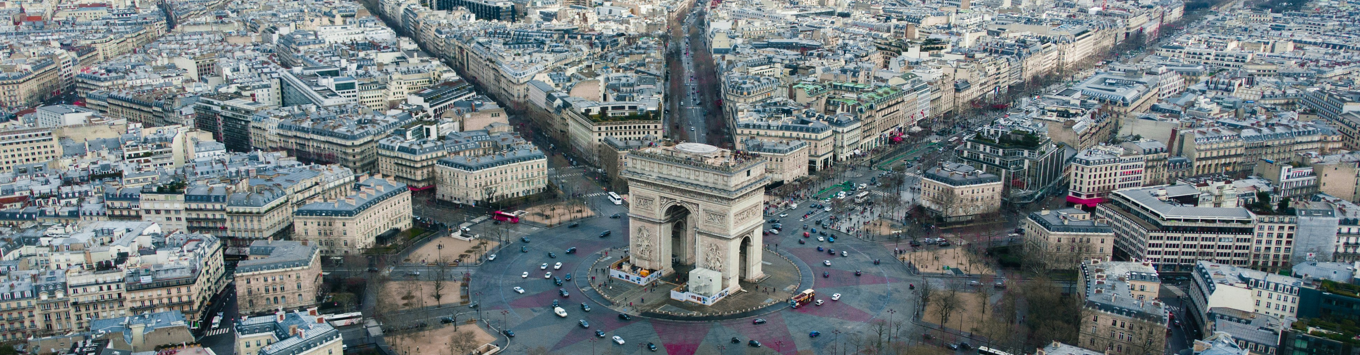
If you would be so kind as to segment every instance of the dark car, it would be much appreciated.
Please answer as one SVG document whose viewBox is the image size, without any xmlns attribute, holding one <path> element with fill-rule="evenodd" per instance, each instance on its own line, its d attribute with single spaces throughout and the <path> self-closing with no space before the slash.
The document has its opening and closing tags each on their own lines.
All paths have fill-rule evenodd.
<svg viewBox="0 0 1360 355">
<path fill-rule="evenodd" d="M 798 243 L 801 244 L 806 244 L 806 242 L 802 239 L 798 239 Z"/>
<path fill-rule="evenodd" d="M 568 228 L 575 228 L 579 226 L 579 223 L 577 222 L 571 222 L 573 223 L 569 224 Z"/>
<path fill-rule="evenodd" d="M 451 317 L 442 317 L 441 319 L 441 323 L 444 324 L 454 323 L 454 319 Z"/>
<path fill-rule="evenodd" d="M 572 275 L 569 273 L 568 273 L 564 275 L 564 281 L 571 281 L 572 279 Z"/>
<path fill-rule="evenodd" d="M 658 347 L 654 344 L 650 342 L 647 345 L 648 349 L 653 352 L 656 352 L 658 349 Z"/>
<path fill-rule="evenodd" d="M 583 319 L 579 321 L 579 325 L 583 328 L 589 328 L 589 323 L 585 320 Z"/>
<path fill-rule="evenodd" d="M 855 272 L 855 276 L 861 276 L 862 274 L 863 273 L 859 270 L 856 270 Z"/>
<path fill-rule="evenodd" d="M 833 255 L 835 255 L 836 254 L 834 248 L 828 248 L 828 254 Z"/>
<path fill-rule="evenodd" d="M 559 293 L 562 297 L 566 298 L 569 297 L 569 293 L 564 289 L 559 289 Z"/>
<path fill-rule="evenodd" d="M 502 331 L 502 333 L 508 337 L 515 337 L 515 333 L 511 330 L 507 329 Z"/>
<path fill-rule="evenodd" d="M 564 281 L 559 278 L 555 277 L 553 279 L 554 284 L 558 286 L 562 286 Z"/>
<path fill-rule="evenodd" d="M 574 254 L 577 252 L 577 248 L 575 247 L 571 247 L 566 250 L 566 254 Z"/>
<path fill-rule="evenodd" d="M 529 243 L 530 242 L 528 238 L 526 237 L 521 237 L 521 241 L 525 243 Z"/>
<path fill-rule="evenodd" d="M 370 272 L 379 272 L 378 268 L 374 267 L 369 267 L 367 271 Z"/>
<path fill-rule="evenodd" d="M 549 258 L 555 259 L 556 257 L 555 253 L 551 252 L 549 252 L 548 255 Z"/>
<path fill-rule="evenodd" d="M 965 342 L 960 342 L 958 345 L 958 347 L 964 350 L 970 350 L 973 348 L 972 347 L 969 343 Z"/>
<path fill-rule="evenodd" d="M 757 318 L 753 320 L 753 324 L 765 324 L 767 321 L 765 319 L 761 318 Z"/>
<path fill-rule="evenodd" d="M 626 321 L 632 319 L 630 318 L 632 317 L 627 314 L 620 313 L 617 317 L 621 320 L 625 320 Z"/>
<path fill-rule="evenodd" d="M 612 234 L 612 231 L 607 230 L 600 233 L 599 237 L 602 238 L 606 237 Z"/>
<path fill-rule="evenodd" d="M 825 236 L 827 235 L 825 231 L 823 229 L 822 231 L 818 231 L 818 234 L 821 236 Z"/>
<path fill-rule="evenodd" d="M 587 312 L 591 311 L 591 307 L 587 304 L 586 303 L 582 303 L 581 305 L 581 309 L 585 312 Z"/>
<path fill-rule="evenodd" d="M 600 338 L 603 338 L 607 335 L 601 330 L 596 330 L 595 333 L 596 336 Z"/>
<path fill-rule="evenodd" d="M 739 344 L 740 342 L 739 338 L 733 337 L 731 339 L 731 343 L 735 344 Z"/>
<path fill-rule="evenodd" d="M 559 301 L 555 299 L 552 302 L 552 307 L 558 307 L 559 305 Z"/>
<path fill-rule="evenodd" d="M 527 247 L 525 246 L 521 246 L 521 252 L 523 253 L 527 253 Z"/>
<path fill-rule="evenodd" d="M 819 246 L 818 245 L 817 250 L 820 252 L 826 250 L 823 247 Z"/>
<path fill-rule="evenodd" d="M 959 350 L 960 347 L 956 344 L 955 344 L 952 343 L 947 346 L 950 350 Z"/>
<path fill-rule="evenodd" d="M 753 339 L 747 342 L 749 346 L 758 348 L 761 347 L 761 343 Z"/>
<path fill-rule="evenodd" d="M 621 217 L 621 214 L 617 213 L 610 216 L 611 219 L 617 219 Z"/>
<path fill-rule="evenodd" d="M 818 331 L 812 331 L 808 334 L 810 338 L 814 338 L 820 336 L 821 333 Z"/>
<path fill-rule="evenodd" d="M 824 272 L 823 275 L 824 278 L 829 278 L 829 272 Z"/>
<path fill-rule="evenodd" d="M 909 245 L 913 247 L 920 247 L 921 245 L 921 243 L 920 242 L 916 240 L 913 240 L 909 242 Z"/>
</svg>

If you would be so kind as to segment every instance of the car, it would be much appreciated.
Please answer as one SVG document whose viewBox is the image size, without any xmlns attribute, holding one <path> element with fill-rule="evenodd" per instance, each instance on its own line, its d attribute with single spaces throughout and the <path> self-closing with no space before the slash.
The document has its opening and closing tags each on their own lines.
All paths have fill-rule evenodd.
<svg viewBox="0 0 1360 355">
<path fill-rule="evenodd" d="M 834 248 L 828 248 L 828 254 L 834 256 L 836 254 Z"/>
<path fill-rule="evenodd" d="M 589 324 L 586 320 L 582 319 L 583 320 L 579 320 L 579 325 L 583 328 L 589 328 Z"/>
<path fill-rule="evenodd" d="M 820 236 L 816 239 L 820 242 L 824 242 L 825 240 L 825 238 Z M 820 234 L 823 234 L 824 236 L 824 232 Z M 819 251 L 821 251 L 820 249 Z"/>
<path fill-rule="evenodd" d="M 631 320 L 631 316 L 627 314 L 620 313 L 617 317 L 621 320 L 622 320 L 626 321 Z"/>
<path fill-rule="evenodd" d="M 516 293 L 523 294 L 525 291 L 522 287 L 516 286 L 512 288 Z"/>
<path fill-rule="evenodd" d="M 779 221 L 776 219 L 772 218 L 768 220 L 767 219 L 767 223 L 776 223 Z"/>
<path fill-rule="evenodd" d="M 810 338 L 814 338 L 819 336 L 822 334 L 818 331 L 812 331 L 808 334 Z"/>
<path fill-rule="evenodd" d="M 572 274 L 570 273 L 568 273 L 564 275 L 564 281 L 571 281 L 572 279 Z"/>
<path fill-rule="evenodd" d="M 515 333 L 512 330 L 507 329 L 502 331 L 502 333 L 508 337 L 515 337 Z"/>
<path fill-rule="evenodd" d="M 801 244 L 806 244 L 806 242 L 802 239 L 798 239 L 798 243 Z"/>
<path fill-rule="evenodd" d="M 563 318 L 567 317 L 567 314 L 564 309 L 563 309 L 559 307 L 554 307 L 553 311 L 555 315 L 559 316 L 559 317 Z"/>
<path fill-rule="evenodd" d="M 371 273 L 374 273 L 379 272 L 378 268 L 374 267 L 369 267 L 367 271 Z"/>
<path fill-rule="evenodd" d="M 585 303 L 581 303 L 581 309 L 585 312 L 589 312 L 591 311 L 591 307 L 587 304 Z"/>
<path fill-rule="evenodd" d="M 824 300 L 818 299 L 815 303 L 816 306 L 820 306 L 824 304 Z"/>
<path fill-rule="evenodd" d="M 440 318 L 441 324 L 448 324 L 453 323 L 456 321 L 452 318 L 454 317 L 449 317 L 448 316 Z"/>
<path fill-rule="evenodd" d="M 573 222 L 568 225 L 568 228 L 575 228 L 579 226 L 579 223 L 577 222 Z"/>
<path fill-rule="evenodd" d="M 913 240 L 909 242 L 909 245 L 913 247 L 920 247 L 921 245 L 921 243 L 919 241 Z"/>
<path fill-rule="evenodd" d="M 951 343 L 952 344 L 948 344 L 948 348 L 951 350 L 958 350 L 960 349 L 959 345 Z"/>
<path fill-rule="evenodd" d="M 818 246 L 817 249 L 818 252 L 824 251 L 824 248 L 820 246 Z"/>
<path fill-rule="evenodd" d="M 784 218 L 787 217 L 787 213 L 780 213 L 779 216 L 780 218 Z"/>
<path fill-rule="evenodd" d="M 654 344 L 650 342 L 647 345 L 648 349 L 652 352 L 656 352 L 658 349 L 658 347 Z"/>
<path fill-rule="evenodd" d="M 497 257 L 496 254 L 489 254 L 487 257 L 487 261 L 494 261 L 496 258 Z"/>
<path fill-rule="evenodd" d="M 972 347 L 969 343 L 965 342 L 960 342 L 958 345 L 958 347 L 964 350 L 970 350 L 973 348 Z"/>
<path fill-rule="evenodd" d="M 609 236 L 611 233 L 611 231 L 607 230 L 605 231 L 604 231 L 598 236 L 601 238 L 603 238 Z"/>
<path fill-rule="evenodd" d="M 855 272 L 855 276 L 861 276 L 862 274 L 863 273 L 859 270 L 856 270 Z"/>
<path fill-rule="evenodd" d="M 523 246 L 521 246 L 521 249 L 520 249 L 522 253 L 527 253 L 527 247 Z"/>
<path fill-rule="evenodd" d="M 944 241 L 942 240 L 937 243 L 938 246 L 942 247 L 946 247 L 950 246 L 950 243 L 948 241 Z"/>
<path fill-rule="evenodd" d="M 596 336 L 600 338 L 602 338 L 606 337 L 606 333 L 604 331 L 600 330 L 596 330 L 595 333 Z"/>
<path fill-rule="evenodd" d="M 544 278 L 547 279 L 551 279 L 552 277 L 552 273 L 550 272 L 546 272 Z"/>
<path fill-rule="evenodd" d="M 555 253 L 551 252 L 549 252 L 548 255 L 549 258 L 553 259 L 557 258 L 556 257 Z"/>
<path fill-rule="evenodd" d="M 621 218 L 621 213 L 616 213 L 610 216 L 611 219 L 616 219 Z"/>
<path fill-rule="evenodd" d="M 824 272 L 823 275 L 824 278 L 829 278 L 829 272 Z"/>
<path fill-rule="evenodd" d="M 825 231 L 823 230 L 824 231 L 820 231 L 817 233 L 821 236 L 825 236 L 827 235 Z M 819 236 L 819 240 L 821 239 Z"/>
<path fill-rule="evenodd" d="M 731 339 L 731 343 L 735 344 L 739 344 L 740 342 L 739 338 L 733 337 Z"/>
<path fill-rule="evenodd" d="M 692 131 L 695 131 L 695 127 L 690 127 L 691 132 Z M 698 103 L 697 99 L 696 101 L 696 105 Z"/>
<path fill-rule="evenodd" d="M 830 243 L 834 243 L 835 242 L 835 238 L 833 237 L 828 237 L 828 240 L 826 240 Z"/>
<path fill-rule="evenodd" d="M 566 250 L 566 254 L 574 254 L 577 252 L 577 248 L 575 247 L 571 247 Z"/>
<path fill-rule="evenodd" d="M 841 253 L 841 256 L 844 257 L 848 257 L 848 252 L 843 250 Z"/>
<path fill-rule="evenodd" d="M 612 340 L 616 343 L 620 345 L 622 345 L 625 343 L 624 339 L 617 335 L 612 337 Z"/>
<path fill-rule="evenodd" d="M 777 235 L 779 234 L 779 230 L 777 229 L 770 229 L 769 232 L 771 234 Z"/>
<path fill-rule="evenodd" d="M 552 307 L 559 307 L 560 305 L 558 300 L 556 299 L 555 298 L 552 302 Z"/>
<path fill-rule="evenodd" d="M 825 266 L 831 266 L 831 262 L 828 260 L 824 260 L 824 262 L 822 264 Z"/>
<path fill-rule="evenodd" d="M 753 324 L 765 324 L 767 321 L 765 319 L 761 318 L 757 318 L 753 320 Z"/>
<path fill-rule="evenodd" d="M 761 347 L 761 343 L 753 339 L 751 340 L 749 340 L 748 343 L 749 346 L 758 348 Z"/>
<path fill-rule="evenodd" d="M 829 212 L 833 211 L 832 210 L 832 208 L 828 206 L 824 208 L 824 211 Z"/>
<path fill-rule="evenodd" d="M 837 293 L 834 293 L 831 298 L 832 301 L 837 301 L 841 298 L 841 294 Z"/>
<path fill-rule="evenodd" d="M 569 293 L 564 289 L 559 289 L 559 293 L 563 298 L 567 298 L 569 297 Z"/>
<path fill-rule="evenodd" d="M 561 269 L 562 265 L 562 263 L 560 262 L 558 262 L 554 264 L 553 268 L 554 270 L 558 270 Z"/>
<path fill-rule="evenodd" d="M 562 286 L 563 284 L 563 280 L 559 278 L 555 277 L 554 276 L 553 281 L 554 285 L 558 286 Z"/>
<path fill-rule="evenodd" d="M 521 240 L 524 243 L 528 243 L 530 242 L 528 238 L 526 237 L 521 237 L 520 241 Z"/>
<path fill-rule="evenodd" d="M 545 263 L 542 263 L 540 266 L 540 270 L 546 270 L 549 264 Z"/>
</svg>

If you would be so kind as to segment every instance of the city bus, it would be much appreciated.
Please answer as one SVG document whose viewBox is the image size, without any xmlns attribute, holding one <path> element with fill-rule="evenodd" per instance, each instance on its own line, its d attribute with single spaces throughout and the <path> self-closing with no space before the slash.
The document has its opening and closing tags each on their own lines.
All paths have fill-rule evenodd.
<svg viewBox="0 0 1360 355">
<path fill-rule="evenodd" d="M 982 346 L 978 348 L 978 355 L 1011 355 L 1010 353 L 996 349 L 990 348 L 986 346 Z"/>
<path fill-rule="evenodd" d="M 495 211 L 492 215 L 493 219 L 497 221 L 513 223 L 519 223 L 520 220 L 517 214 L 501 211 Z"/>
<path fill-rule="evenodd" d="M 790 306 L 794 308 L 814 302 L 815 298 L 815 292 L 811 289 L 807 289 L 792 297 L 789 301 Z"/>
<path fill-rule="evenodd" d="M 357 324 L 361 323 L 363 318 L 362 313 L 358 312 L 353 312 L 347 313 L 324 315 L 323 317 L 325 321 L 334 327 L 340 327 Z"/>
<path fill-rule="evenodd" d="M 862 203 L 866 201 L 867 201 L 869 195 L 869 191 L 862 191 L 855 196 L 854 201 L 856 203 Z"/>
<path fill-rule="evenodd" d="M 613 204 L 618 205 L 622 205 L 623 201 L 619 195 L 614 192 L 610 191 L 612 192 L 608 192 L 608 198 Z"/>
</svg>

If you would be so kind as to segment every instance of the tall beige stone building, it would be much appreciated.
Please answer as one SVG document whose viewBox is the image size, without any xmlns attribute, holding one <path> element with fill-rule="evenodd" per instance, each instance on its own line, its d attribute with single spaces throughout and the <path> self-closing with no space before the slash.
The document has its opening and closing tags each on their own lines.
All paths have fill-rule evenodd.
<svg viewBox="0 0 1360 355">
<path fill-rule="evenodd" d="M 377 236 L 392 229 L 403 230 L 409 229 L 412 224 L 411 192 L 406 185 L 380 177 L 358 178 L 351 191 L 342 198 L 307 204 L 294 211 L 293 219 L 294 239 L 314 243 L 324 255 L 338 255 L 357 254 L 374 245 Z"/>
<path fill-rule="evenodd" d="M 301 309 L 314 306 L 319 286 L 322 282 L 320 256 L 319 248 L 306 242 L 286 241 L 267 241 L 262 240 L 251 243 L 249 259 L 239 262 L 234 276 L 238 306 L 242 314 L 253 314 L 281 309 L 288 310 Z"/>
<path fill-rule="evenodd" d="M 947 163 L 939 167 L 930 169 L 922 173 L 922 180 L 920 203 L 929 213 L 947 222 L 960 222 L 972 220 L 986 214 L 998 212 L 1001 204 L 1002 184 L 998 176 L 978 170 L 966 164 Z"/>
<path fill-rule="evenodd" d="M 547 187 L 547 156 L 531 145 L 520 145 L 508 150 L 477 156 L 454 156 L 438 160 L 436 167 L 436 199 L 453 203 L 473 205 L 527 196 L 545 191 Z"/>
<path fill-rule="evenodd" d="M 1113 354 L 1138 355 L 1160 353 L 1165 349 L 1167 324 L 1168 320 L 1166 306 L 1156 299 L 1160 288 L 1160 280 L 1156 271 L 1150 262 L 1115 262 L 1099 260 L 1088 260 L 1081 264 L 1079 281 L 1083 284 L 1078 288 L 1083 300 L 1082 313 L 1078 344 L 1089 349 L 1102 349 Z"/>
<path fill-rule="evenodd" d="M 1092 220 L 1089 213 L 1075 208 L 1053 211 L 1047 210 L 1031 213 L 1022 225 L 1024 229 L 1024 248 L 1026 254 L 1046 263 L 1049 269 L 1076 269 L 1082 261 L 1095 259 L 1110 260 L 1114 247 L 1114 234 L 1109 225 Z"/>
</svg>

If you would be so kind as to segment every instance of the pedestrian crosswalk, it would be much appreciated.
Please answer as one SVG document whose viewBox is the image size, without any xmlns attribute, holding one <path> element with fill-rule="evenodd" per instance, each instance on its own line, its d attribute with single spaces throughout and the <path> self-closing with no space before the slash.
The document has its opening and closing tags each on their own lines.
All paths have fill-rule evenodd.
<svg viewBox="0 0 1360 355">
<path fill-rule="evenodd" d="M 205 336 L 213 336 L 225 334 L 229 332 L 230 332 L 231 328 L 227 327 L 220 327 L 222 328 L 213 329 L 209 330 Z"/>
<path fill-rule="evenodd" d="M 594 192 L 596 193 L 592 193 L 586 194 L 586 197 L 596 197 L 603 196 L 607 195 L 607 192 Z"/>
</svg>

